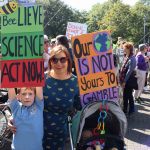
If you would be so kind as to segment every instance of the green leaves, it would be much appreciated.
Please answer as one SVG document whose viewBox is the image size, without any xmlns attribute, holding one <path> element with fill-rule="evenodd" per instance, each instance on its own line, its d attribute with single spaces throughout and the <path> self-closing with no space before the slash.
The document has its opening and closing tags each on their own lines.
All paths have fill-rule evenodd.
<svg viewBox="0 0 150 150">
<path fill-rule="evenodd" d="M 80 12 L 76 10 L 71 8 L 62 2 L 63 1 L 57 0 L 49 0 L 49 4 L 44 5 L 45 12 L 44 27 L 45 28 L 44 30 L 45 34 L 49 35 L 51 37 L 55 37 L 60 34 L 66 34 L 67 23 L 70 21 L 71 22 L 76 22 L 85 23 L 86 17 L 84 17 L 86 14 L 86 12 L 80 13 Z"/>
<path fill-rule="evenodd" d="M 89 13 L 87 22 L 88 26 L 89 32 L 91 32 L 99 30 L 109 30 L 112 32 L 112 36 L 114 40 L 117 40 L 117 37 L 121 36 L 127 40 L 129 40 L 133 42 L 135 44 L 139 44 L 139 42 L 144 42 L 140 39 L 142 39 L 144 35 L 143 30 L 144 23 L 143 19 L 145 15 L 146 17 L 146 34 L 148 31 L 149 28 L 150 30 L 150 18 L 148 17 L 150 14 L 150 8 L 148 5 L 149 0 L 140 0 L 144 2 L 140 2 L 136 3 L 136 5 L 132 7 L 128 5 L 123 4 L 120 0 L 108 0 L 108 1 L 102 4 L 97 4 L 93 6 Z M 148 36 L 147 34 L 146 41 L 148 41 Z"/>
<path fill-rule="evenodd" d="M 146 17 L 146 22 L 145 24 L 146 34 L 149 32 L 150 28 L 150 6 L 149 8 L 150 3 L 149 0 L 140 0 L 136 4 L 136 5 L 131 7 L 131 6 L 124 4 L 123 4 L 121 0 L 109 0 L 106 2 L 102 4 L 98 3 L 94 5 L 93 5 L 91 10 L 87 12 L 85 11 L 81 12 L 75 9 L 73 9 L 65 4 L 60 0 L 44 0 L 42 2 L 44 6 L 45 17 L 44 22 L 45 29 L 44 30 L 45 34 L 49 35 L 50 37 L 54 37 L 59 34 L 65 34 L 66 32 L 67 22 L 73 22 L 86 23 L 88 26 L 88 32 L 93 32 L 101 30 L 110 30 L 112 34 L 113 40 L 114 41 L 116 41 L 118 36 L 121 36 L 127 40 L 131 41 L 135 44 L 140 44 L 138 43 L 143 42 L 142 39 L 144 35 L 144 21 L 143 19 L 145 15 Z M 149 37 L 149 36 L 147 34 L 146 39 L 147 42 Z"/>
</svg>

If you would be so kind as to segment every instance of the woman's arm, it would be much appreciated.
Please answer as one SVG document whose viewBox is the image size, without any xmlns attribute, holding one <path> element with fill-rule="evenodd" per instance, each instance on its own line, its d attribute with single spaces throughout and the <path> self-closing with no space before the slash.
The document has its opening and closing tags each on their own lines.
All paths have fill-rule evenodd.
<svg viewBox="0 0 150 150">
<path fill-rule="evenodd" d="M 135 57 L 132 57 L 129 62 L 129 67 L 125 77 L 125 81 L 126 83 L 132 73 L 135 69 L 136 65 L 136 62 Z"/>
</svg>

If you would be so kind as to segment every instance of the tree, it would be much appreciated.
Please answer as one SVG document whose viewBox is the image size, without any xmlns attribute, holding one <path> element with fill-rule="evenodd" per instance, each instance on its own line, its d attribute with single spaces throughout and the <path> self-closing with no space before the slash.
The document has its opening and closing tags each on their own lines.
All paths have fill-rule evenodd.
<svg viewBox="0 0 150 150">
<path fill-rule="evenodd" d="M 89 31 L 94 32 L 92 31 L 101 30 L 110 30 L 112 33 L 113 38 L 115 39 L 119 36 L 127 37 L 128 36 L 128 32 L 126 23 L 130 15 L 130 8 L 129 6 L 124 4 L 119 0 L 110 0 L 102 4 L 98 4 L 94 5 L 92 9 L 89 13 L 89 20 L 87 21 L 89 29 Z"/>
<path fill-rule="evenodd" d="M 146 22 L 145 26 L 146 30 L 146 35 L 150 28 L 150 17 L 149 19 L 150 13 L 150 7 L 147 5 L 145 5 L 146 3 L 143 4 L 142 2 L 137 2 L 135 6 L 132 7 L 128 5 L 123 4 L 121 0 L 108 0 L 108 1 L 102 4 L 97 4 L 93 6 L 91 11 L 89 11 L 88 20 L 87 22 L 90 33 L 91 32 L 99 30 L 110 30 L 112 34 L 113 39 L 116 40 L 118 36 L 121 36 L 127 40 L 132 42 L 136 44 L 139 43 L 140 40 L 143 39 L 144 33 L 143 35 L 144 20 L 143 22 L 144 15 L 146 18 Z M 146 37 L 146 41 L 148 41 L 148 34 Z"/>
<path fill-rule="evenodd" d="M 140 0 L 141 4 L 142 2 L 143 4 L 148 6 L 149 5 L 150 7 L 150 1 L 148 0 Z"/>
<path fill-rule="evenodd" d="M 132 38 L 136 46 L 137 45 L 140 43 L 144 42 L 144 38 L 145 38 L 147 42 L 148 41 L 149 35 L 148 33 L 150 28 L 150 17 L 149 19 L 150 13 L 150 9 L 148 5 L 144 5 L 144 4 L 140 2 L 138 3 L 131 9 L 132 17 L 131 21 L 130 21 L 132 26 L 130 27 L 131 33 L 131 37 L 129 38 Z M 146 19 L 145 30 L 146 28 L 145 34 L 147 34 L 146 38 L 144 34 L 144 33 L 144 18 Z"/>
<path fill-rule="evenodd" d="M 104 16 L 102 21 L 104 22 L 105 20 L 105 26 L 103 26 L 103 29 L 111 30 L 112 34 L 112 37 L 117 38 L 119 36 L 121 36 L 125 38 L 127 37 L 129 33 L 128 30 L 128 25 L 127 21 L 130 17 L 130 9 L 128 5 L 125 5 L 119 1 L 118 1 L 112 5 L 111 6 L 111 7 L 107 12 L 105 16 Z"/>
<path fill-rule="evenodd" d="M 100 30 L 100 26 L 104 24 L 104 22 L 102 22 L 103 17 L 104 17 L 107 12 L 107 11 L 109 8 L 110 7 L 109 2 L 105 2 L 104 4 L 100 4 L 100 3 L 93 5 L 92 8 L 88 13 L 87 19 L 88 29 L 89 32 L 93 32 L 99 30 Z"/>
<path fill-rule="evenodd" d="M 72 22 L 76 22 L 85 23 L 85 18 L 86 12 L 83 12 L 81 13 L 78 11 L 69 7 L 62 2 L 63 1 L 57 0 L 49 0 L 49 4 L 44 5 L 45 14 L 44 25 L 44 30 L 45 34 L 46 34 L 51 37 L 55 37 L 60 34 L 66 34 L 66 32 L 67 22 L 71 21 Z"/>
</svg>

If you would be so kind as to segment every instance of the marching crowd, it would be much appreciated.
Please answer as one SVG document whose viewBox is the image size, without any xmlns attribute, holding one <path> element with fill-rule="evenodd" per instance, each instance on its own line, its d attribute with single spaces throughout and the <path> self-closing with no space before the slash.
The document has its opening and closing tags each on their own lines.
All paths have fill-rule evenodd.
<svg viewBox="0 0 150 150">
<path fill-rule="evenodd" d="M 12 149 L 17 150 L 23 149 L 26 150 L 42 150 L 42 149 L 46 150 L 50 149 L 54 150 L 64 150 L 65 143 L 68 136 L 67 127 L 67 119 L 68 113 L 73 111 L 82 109 L 80 102 L 79 91 L 75 69 L 74 64 L 72 51 L 70 42 L 65 35 L 59 35 L 55 38 L 50 41 L 47 35 L 44 35 L 44 49 L 43 56 L 44 60 L 45 78 L 45 87 L 28 88 L 19 88 L 16 93 L 14 89 L 9 89 L 8 92 L 9 97 L 9 101 L 13 116 L 13 122 L 9 124 L 10 127 L 14 134 L 12 144 Z M 149 57 L 148 46 L 145 44 L 140 44 L 136 52 L 132 43 L 126 41 L 120 37 L 118 39 L 117 46 L 113 50 L 116 56 L 116 60 L 118 65 L 115 65 L 116 69 L 116 73 L 119 85 L 123 92 L 123 110 L 126 115 L 131 115 L 135 112 L 135 108 L 134 104 L 136 100 L 140 104 L 141 100 L 140 96 L 146 84 L 148 73 Z M 137 79 L 134 84 L 133 78 Z M 44 117 L 41 116 L 44 111 Z M 44 133 L 44 139 L 41 138 Z M 138 85 L 135 87 L 136 83 Z M 44 126 L 44 130 L 42 129 Z"/>
<path fill-rule="evenodd" d="M 148 74 L 150 61 L 150 54 L 149 49 L 150 51 L 148 44 L 144 44 L 144 43 L 139 45 L 138 48 L 134 48 L 133 44 L 128 42 L 127 42 L 120 37 L 118 39 L 117 45 L 118 43 L 118 48 L 116 48 L 116 53 L 118 57 L 118 63 L 119 65 L 117 67 L 119 79 L 119 83 L 122 89 L 123 93 L 123 110 L 126 115 L 133 115 L 131 114 L 135 113 L 135 109 L 134 102 L 142 103 L 142 98 L 140 97 L 143 90 L 147 90 L 148 88 L 148 80 L 149 76 Z M 129 103 L 129 107 L 128 109 L 128 105 Z"/>
</svg>

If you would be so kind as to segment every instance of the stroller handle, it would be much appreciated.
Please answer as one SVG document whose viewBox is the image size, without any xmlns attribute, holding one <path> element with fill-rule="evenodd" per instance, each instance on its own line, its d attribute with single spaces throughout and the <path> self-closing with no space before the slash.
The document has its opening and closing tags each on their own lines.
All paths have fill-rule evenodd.
<svg viewBox="0 0 150 150">
<path fill-rule="evenodd" d="M 71 129 L 72 123 L 71 119 L 72 121 L 71 116 L 68 116 L 68 126 L 69 132 L 70 142 L 71 150 L 74 150 L 73 142 L 72 138 L 72 134 Z"/>
</svg>

